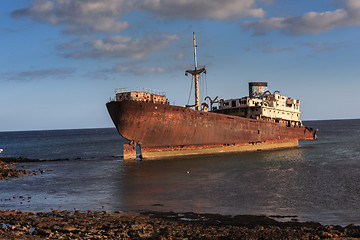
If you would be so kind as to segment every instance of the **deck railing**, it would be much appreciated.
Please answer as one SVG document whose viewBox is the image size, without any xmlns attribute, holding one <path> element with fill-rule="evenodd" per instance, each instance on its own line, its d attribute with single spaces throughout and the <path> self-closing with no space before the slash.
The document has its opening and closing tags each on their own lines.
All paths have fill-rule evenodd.
<svg viewBox="0 0 360 240">
<path fill-rule="evenodd" d="M 127 92 L 143 92 L 147 93 L 152 94 L 163 96 L 166 96 L 166 92 L 163 91 L 163 92 L 156 90 L 147 88 L 137 87 L 133 87 L 129 88 L 125 88 L 115 89 L 115 94 Z"/>
</svg>

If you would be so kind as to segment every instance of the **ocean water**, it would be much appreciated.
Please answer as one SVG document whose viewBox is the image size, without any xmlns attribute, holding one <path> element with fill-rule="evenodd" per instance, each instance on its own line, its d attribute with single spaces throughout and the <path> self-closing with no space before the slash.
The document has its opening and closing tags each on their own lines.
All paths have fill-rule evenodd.
<svg viewBox="0 0 360 240">
<path fill-rule="evenodd" d="M 273 216 L 284 216 L 278 220 L 316 221 L 325 224 L 347 225 L 351 224 L 360 224 L 360 120 L 339 120 L 335 121 L 314 121 L 304 122 L 307 126 L 319 129 L 319 141 L 300 141 L 300 148 L 208 156 L 201 156 L 164 160 L 142 161 L 123 161 L 120 156 L 121 145 L 127 141 L 119 136 L 114 128 L 100 129 L 12 132 L 0 132 L 0 148 L 5 149 L 1 156 L 24 157 L 51 161 L 32 162 L 19 164 L 30 170 L 46 170 L 45 174 L 23 177 L 16 179 L 0 181 L 0 209 L 16 209 L 26 211 L 50 211 L 54 209 L 100 210 L 113 211 L 117 210 L 128 211 L 164 211 L 216 213 L 231 215 L 246 214 Z"/>
</svg>

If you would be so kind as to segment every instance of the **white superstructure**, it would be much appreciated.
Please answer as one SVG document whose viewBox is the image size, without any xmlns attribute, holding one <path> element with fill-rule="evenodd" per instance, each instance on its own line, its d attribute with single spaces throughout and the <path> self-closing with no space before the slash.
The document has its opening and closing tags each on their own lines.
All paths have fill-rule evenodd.
<svg viewBox="0 0 360 240">
<path fill-rule="evenodd" d="M 214 108 L 214 112 L 222 113 L 232 115 L 256 119 L 265 119 L 270 120 L 276 122 L 285 122 L 289 125 L 301 125 L 300 116 L 300 100 L 292 99 L 293 98 L 281 95 L 279 91 L 275 91 L 274 94 L 267 90 L 267 83 L 261 82 L 263 83 L 249 83 L 249 88 L 250 96 L 234 99 L 223 100 L 223 99 L 218 102 L 218 106 Z M 261 91 L 254 90 L 252 85 L 256 85 L 257 88 L 261 89 Z"/>
</svg>

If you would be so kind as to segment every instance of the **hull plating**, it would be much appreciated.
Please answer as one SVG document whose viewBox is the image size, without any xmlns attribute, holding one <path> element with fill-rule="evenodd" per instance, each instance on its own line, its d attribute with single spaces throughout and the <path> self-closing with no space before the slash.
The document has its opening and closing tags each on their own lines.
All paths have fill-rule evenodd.
<svg viewBox="0 0 360 240">
<path fill-rule="evenodd" d="M 277 123 L 265 120 L 256 120 L 216 113 L 197 111 L 188 108 L 176 106 L 132 101 L 124 101 L 120 102 L 108 102 L 107 107 L 110 115 L 120 135 L 140 145 L 142 150 L 157 150 L 162 151 L 167 149 L 198 148 L 209 146 L 231 146 L 249 144 L 257 144 L 269 142 L 283 142 L 292 141 L 300 139 L 313 139 L 314 133 L 304 127 L 287 127 L 285 123 Z"/>
</svg>

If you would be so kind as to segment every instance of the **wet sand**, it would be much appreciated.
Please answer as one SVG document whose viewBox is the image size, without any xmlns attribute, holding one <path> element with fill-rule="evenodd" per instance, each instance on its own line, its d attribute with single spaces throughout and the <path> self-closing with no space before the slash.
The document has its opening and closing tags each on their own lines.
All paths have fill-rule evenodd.
<svg viewBox="0 0 360 240">
<path fill-rule="evenodd" d="M 245 215 L 235 216 L 226 216 L 214 214 L 181 213 L 167 212 L 158 212 L 126 213 L 119 211 L 110 213 L 99 211 L 91 211 L 85 212 L 77 211 L 23 212 L 15 210 L 0 210 L 0 239 L 118 239 L 322 239 L 326 238 L 339 239 L 360 239 L 360 226 L 350 225 L 346 227 L 325 225 L 312 222 L 279 222 L 269 217 Z M 9 158 L 6 162 L 0 161 L 0 172 L 1 180 L 43 173 L 43 170 L 33 171 L 23 170 L 24 166 L 14 165 Z"/>
</svg>

